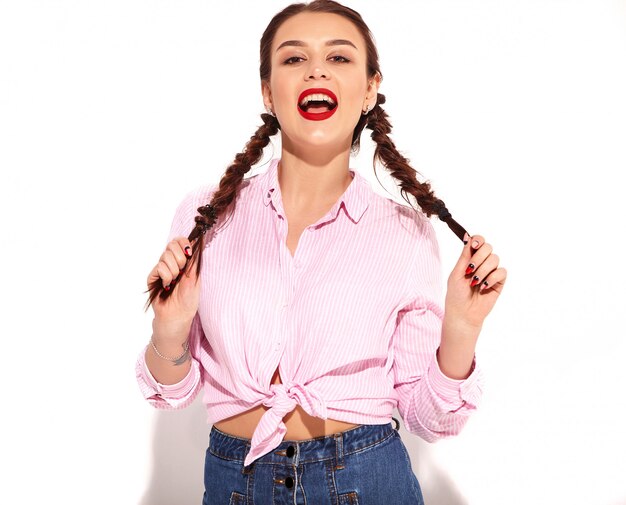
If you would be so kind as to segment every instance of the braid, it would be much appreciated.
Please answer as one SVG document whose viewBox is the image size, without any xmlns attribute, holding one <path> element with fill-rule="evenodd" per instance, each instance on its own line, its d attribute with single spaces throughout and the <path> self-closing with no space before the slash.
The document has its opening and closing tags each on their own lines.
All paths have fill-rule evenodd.
<svg viewBox="0 0 626 505">
<path fill-rule="evenodd" d="M 246 144 L 243 152 L 236 154 L 234 161 L 226 170 L 219 183 L 218 189 L 214 193 L 209 203 L 197 209 L 199 214 L 195 217 L 196 224 L 187 239 L 192 243 L 192 254 L 187 263 L 196 262 L 196 275 L 200 275 L 202 252 L 204 248 L 205 234 L 213 225 L 229 211 L 232 216 L 238 191 L 246 173 L 261 159 L 264 147 L 270 143 L 270 137 L 276 134 L 281 127 L 276 117 L 264 112 L 261 116 L 263 123 Z M 153 281 L 149 286 L 149 298 L 146 306 L 146 310 L 158 295 L 165 300 L 174 290 L 180 277 L 183 273 L 182 271 L 176 280 L 172 282 L 172 289 L 166 291 L 160 279 Z"/>
<path fill-rule="evenodd" d="M 368 115 L 362 115 L 357 127 L 356 135 L 360 134 L 364 126 L 372 130 L 371 137 L 377 144 L 374 154 L 374 160 L 379 159 L 395 179 L 400 183 L 402 196 L 413 209 L 413 206 L 407 197 L 407 193 L 413 195 L 424 213 L 429 217 L 435 213 L 462 241 L 466 232 L 464 228 L 453 219 L 444 202 L 436 197 L 428 182 L 419 182 L 416 177 L 417 171 L 409 165 L 408 160 L 399 153 L 394 143 L 388 135 L 392 129 L 387 113 L 379 106 L 386 101 L 384 94 L 378 93 L 377 103 Z"/>
</svg>

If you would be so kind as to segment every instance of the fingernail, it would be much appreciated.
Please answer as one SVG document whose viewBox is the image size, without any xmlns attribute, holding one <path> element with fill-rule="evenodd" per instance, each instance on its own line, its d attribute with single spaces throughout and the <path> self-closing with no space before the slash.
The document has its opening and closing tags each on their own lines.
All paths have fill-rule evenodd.
<svg viewBox="0 0 626 505">
<path fill-rule="evenodd" d="M 171 287 L 169 286 L 171 285 L 168 285 L 163 288 L 167 291 L 169 291 Z"/>
<path fill-rule="evenodd" d="M 476 240 L 472 241 L 472 246 L 474 249 L 478 248 L 479 244 L 480 243 Z"/>
<path fill-rule="evenodd" d="M 466 246 L 468 242 L 470 237 L 468 233 L 466 232 L 464 235 L 463 242 Z"/>
<path fill-rule="evenodd" d="M 465 272 L 465 275 L 467 275 L 471 273 L 474 270 L 475 266 L 473 263 L 470 263 Z"/>
<path fill-rule="evenodd" d="M 472 287 L 476 286 L 479 282 L 480 280 L 478 276 L 474 276 L 470 285 Z"/>
<path fill-rule="evenodd" d="M 187 257 L 191 257 L 191 255 L 192 255 L 190 246 L 186 246 L 184 249 L 184 252 Z"/>
<path fill-rule="evenodd" d="M 482 290 L 488 287 L 488 283 L 487 281 L 483 281 L 483 282 L 480 287 L 479 290 Z"/>
</svg>

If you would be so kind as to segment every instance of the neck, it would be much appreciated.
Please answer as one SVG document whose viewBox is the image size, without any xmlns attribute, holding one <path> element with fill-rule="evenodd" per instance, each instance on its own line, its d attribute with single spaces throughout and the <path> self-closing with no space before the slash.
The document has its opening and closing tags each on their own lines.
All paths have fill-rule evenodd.
<svg viewBox="0 0 626 505">
<path fill-rule="evenodd" d="M 334 203 L 352 182 L 352 176 L 349 170 L 350 150 L 344 150 L 333 153 L 326 149 L 320 149 L 316 152 L 312 152 L 309 156 L 304 156 L 300 153 L 295 153 L 283 147 L 277 174 L 282 196 L 283 204 L 293 208 L 309 209 L 326 206 L 330 203 Z"/>
</svg>

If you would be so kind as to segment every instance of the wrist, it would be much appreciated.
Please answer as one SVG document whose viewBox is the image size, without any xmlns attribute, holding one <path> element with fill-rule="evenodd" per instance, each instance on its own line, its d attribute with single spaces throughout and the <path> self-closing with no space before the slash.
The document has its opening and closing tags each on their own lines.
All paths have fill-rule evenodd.
<svg viewBox="0 0 626 505">
<path fill-rule="evenodd" d="M 164 321 L 154 318 L 152 322 L 153 335 L 152 338 L 155 343 L 160 343 L 171 347 L 176 345 L 181 346 L 188 338 L 191 328 L 192 321 L 188 321 L 174 320 Z"/>
<path fill-rule="evenodd" d="M 161 359 L 172 362 L 175 365 L 181 365 L 187 361 L 190 357 L 189 344 L 188 340 L 181 344 L 170 342 L 165 344 L 161 343 L 157 345 L 153 335 L 150 340 L 150 344 L 155 354 Z"/>
<path fill-rule="evenodd" d="M 453 379 L 460 380 L 466 379 L 472 373 L 473 369 L 477 339 L 481 328 L 458 320 L 447 320 L 444 318 L 441 341 L 437 354 L 437 359 L 441 372 L 448 377 Z"/>
<path fill-rule="evenodd" d="M 459 317 L 455 317 L 446 313 L 442 322 L 442 341 L 446 341 L 452 343 L 467 345 L 473 344 L 475 346 L 477 340 L 482 329 L 482 324 L 479 324 L 468 322 Z"/>
</svg>

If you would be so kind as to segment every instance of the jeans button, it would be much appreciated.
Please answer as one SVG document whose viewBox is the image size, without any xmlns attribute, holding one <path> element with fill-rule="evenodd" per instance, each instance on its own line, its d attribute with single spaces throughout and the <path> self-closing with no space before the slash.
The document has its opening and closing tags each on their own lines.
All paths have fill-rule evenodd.
<svg viewBox="0 0 626 505">
<path fill-rule="evenodd" d="M 295 453 L 295 449 L 294 446 L 291 445 L 287 447 L 286 453 L 288 457 L 293 457 Z"/>
<path fill-rule="evenodd" d="M 285 480 L 285 484 L 287 488 L 292 488 L 294 483 L 292 477 L 288 476 Z"/>
</svg>

